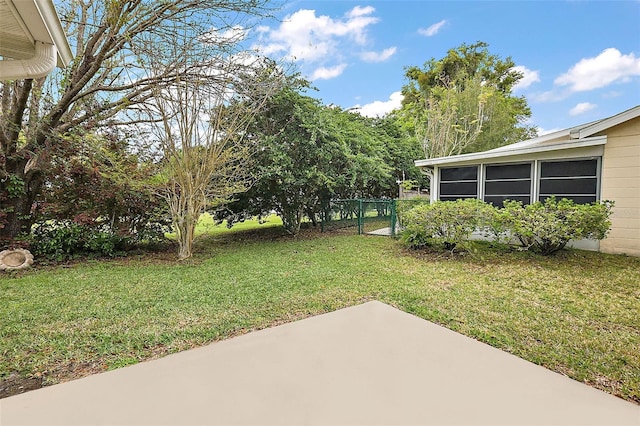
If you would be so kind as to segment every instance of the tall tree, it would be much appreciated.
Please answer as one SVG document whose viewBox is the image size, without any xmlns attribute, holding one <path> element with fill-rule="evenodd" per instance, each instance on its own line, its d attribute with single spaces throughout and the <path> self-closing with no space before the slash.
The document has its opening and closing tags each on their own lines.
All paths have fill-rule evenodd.
<svg viewBox="0 0 640 426">
<path fill-rule="evenodd" d="M 357 114 L 322 105 L 318 100 L 299 93 L 307 85 L 299 80 L 281 91 L 268 102 L 263 113 L 258 116 L 250 129 L 258 146 L 255 158 L 256 182 L 248 192 L 238 195 L 235 201 L 216 212 L 217 219 L 226 219 L 231 223 L 256 215 L 265 215 L 274 210 L 282 219 L 285 230 L 292 234 L 297 234 L 304 216 L 315 222 L 321 211 L 323 203 L 333 198 L 369 197 L 379 188 L 386 188 L 390 181 L 390 170 L 384 161 L 384 146 L 372 122 Z"/>
<path fill-rule="evenodd" d="M 250 162 L 252 154 L 251 144 L 244 140 L 249 125 L 281 80 L 277 68 L 268 61 L 258 61 L 250 67 L 236 59 L 230 58 L 214 70 L 217 76 L 215 83 L 202 79 L 180 79 L 164 90 L 158 90 L 154 97 L 151 117 L 160 116 L 161 120 L 155 128 L 162 158 L 161 195 L 166 199 L 177 236 L 179 259 L 191 258 L 194 239 L 194 232 L 200 216 L 207 207 L 213 208 L 229 200 L 232 195 L 247 190 L 251 177 Z M 184 64 L 188 67 L 189 59 L 198 60 L 189 55 Z"/>
<path fill-rule="evenodd" d="M 431 158 L 448 156 L 462 153 L 474 144 L 481 134 L 485 120 L 491 120 L 491 114 L 488 105 L 491 97 L 496 96 L 495 89 L 487 85 L 483 85 L 478 77 L 461 79 L 460 77 L 453 82 L 431 89 L 429 95 L 414 107 L 412 113 L 415 123 L 415 133 L 423 148 L 426 157 Z"/>
<path fill-rule="evenodd" d="M 428 188 L 429 182 L 428 178 L 419 168 L 415 167 L 414 161 L 424 155 L 422 147 L 417 138 L 412 134 L 413 130 L 408 131 L 403 127 L 402 120 L 396 111 L 381 118 L 375 119 L 375 126 L 380 135 L 385 147 L 384 152 L 384 161 L 391 169 L 392 176 L 388 186 L 388 190 L 377 193 L 376 197 L 383 197 L 394 198 L 398 196 L 398 182 L 412 182 L 416 188 Z"/>
<path fill-rule="evenodd" d="M 425 147 L 425 154 L 429 157 L 451 155 L 488 149 L 519 141 L 535 135 L 535 130 L 524 123 L 531 114 L 525 98 L 514 96 L 512 92 L 515 84 L 524 76 L 513 69 L 515 64 L 510 57 L 503 59 L 490 53 L 486 43 L 478 42 L 471 45 L 464 44 L 457 48 L 449 50 L 448 55 L 439 60 L 431 59 L 421 68 L 413 66 L 406 69 L 407 84 L 403 87 L 404 101 L 400 114 L 407 125 L 412 128 L 416 136 Z"/>
<path fill-rule="evenodd" d="M 49 173 L 52 158 L 56 157 L 66 135 L 79 125 L 92 130 L 107 125 L 116 125 L 138 120 L 137 116 L 130 117 L 127 113 L 150 99 L 158 88 L 172 84 L 179 75 L 201 76 L 206 79 L 216 78 L 213 72 L 221 55 L 215 53 L 235 47 L 242 32 L 241 25 L 247 18 L 268 15 L 268 0 L 102 0 L 70 0 L 60 5 L 60 13 L 76 56 L 65 70 L 39 80 L 4 81 L 0 85 L 0 228 L 0 237 L 13 237 L 29 229 L 33 219 L 31 208 Z M 181 69 L 182 61 L 171 57 L 175 45 L 192 45 L 194 40 L 201 41 L 203 56 L 188 69 Z M 152 58 L 165 58 L 161 69 L 147 67 Z"/>
</svg>

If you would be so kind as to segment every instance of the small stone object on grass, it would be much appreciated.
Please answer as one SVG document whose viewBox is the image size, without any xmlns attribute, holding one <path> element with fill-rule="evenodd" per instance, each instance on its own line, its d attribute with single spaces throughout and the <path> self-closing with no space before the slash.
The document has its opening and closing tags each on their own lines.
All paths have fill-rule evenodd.
<svg viewBox="0 0 640 426">
<path fill-rule="evenodd" d="M 27 269 L 33 262 L 33 256 L 28 250 L 24 249 L 12 249 L 10 250 L 5 250 L 0 252 L 0 270 L 4 270 L 9 271 Z"/>
</svg>

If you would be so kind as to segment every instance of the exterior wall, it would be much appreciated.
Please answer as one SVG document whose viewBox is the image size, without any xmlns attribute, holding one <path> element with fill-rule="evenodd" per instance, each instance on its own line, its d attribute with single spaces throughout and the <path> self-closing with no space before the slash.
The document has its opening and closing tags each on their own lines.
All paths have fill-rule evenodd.
<svg viewBox="0 0 640 426">
<path fill-rule="evenodd" d="M 624 253 L 640 257 L 640 117 L 611 128 L 606 131 L 607 137 L 607 142 L 605 146 L 603 162 L 601 199 L 615 201 L 611 220 L 612 226 L 609 236 L 600 243 L 600 251 L 611 253 Z"/>
</svg>

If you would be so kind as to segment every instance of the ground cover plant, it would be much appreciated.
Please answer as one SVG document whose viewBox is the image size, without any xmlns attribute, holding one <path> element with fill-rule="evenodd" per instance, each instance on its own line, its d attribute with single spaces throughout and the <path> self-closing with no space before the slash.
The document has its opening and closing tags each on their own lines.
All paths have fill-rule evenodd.
<svg viewBox="0 0 640 426">
<path fill-rule="evenodd" d="M 74 264 L 67 267 L 41 267 L 24 272 L 0 275 L 0 395 L 4 397 L 22 391 L 134 363 L 255 330 L 376 299 L 636 403 L 640 403 L 640 289 L 640 258 L 580 251 L 562 251 L 549 258 L 527 252 L 486 250 L 479 242 L 474 255 L 410 250 L 391 238 L 359 236 L 347 231 L 322 234 L 310 228 L 295 238 L 286 235 L 280 227 L 262 229 L 204 235 L 197 240 L 193 259 L 177 262 L 172 252 Z"/>
</svg>

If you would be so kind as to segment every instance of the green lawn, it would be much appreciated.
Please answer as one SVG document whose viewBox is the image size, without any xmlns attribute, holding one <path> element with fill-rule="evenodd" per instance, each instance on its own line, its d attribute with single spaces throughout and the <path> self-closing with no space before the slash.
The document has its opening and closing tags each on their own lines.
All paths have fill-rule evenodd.
<svg viewBox="0 0 640 426">
<path fill-rule="evenodd" d="M 204 213 L 200 218 L 195 234 L 197 239 L 202 236 L 209 236 L 260 228 L 268 228 L 282 226 L 282 221 L 278 215 L 271 215 L 261 220 L 260 222 L 256 219 L 241 222 L 234 224 L 232 228 L 228 228 L 226 220 L 220 224 L 215 223 L 211 215 Z M 170 238 L 175 238 L 175 234 L 170 233 L 166 236 Z"/>
<path fill-rule="evenodd" d="M 472 257 L 409 252 L 391 238 L 308 232 L 297 238 L 285 237 L 278 226 L 257 231 L 223 232 L 200 236 L 194 259 L 181 263 L 166 254 L 107 261 L 92 261 L 67 267 L 35 269 L 25 273 L 0 275 L 0 380 L 37 379 L 47 384 L 122 366 L 258 329 L 376 299 L 427 319 L 634 402 L 640 401 L 640 258 L 568 250 L 548 259 L 517 252 L 486 253 Z"/>
</svg>

